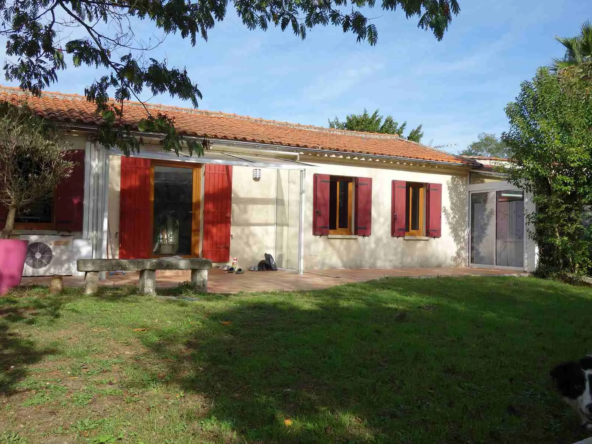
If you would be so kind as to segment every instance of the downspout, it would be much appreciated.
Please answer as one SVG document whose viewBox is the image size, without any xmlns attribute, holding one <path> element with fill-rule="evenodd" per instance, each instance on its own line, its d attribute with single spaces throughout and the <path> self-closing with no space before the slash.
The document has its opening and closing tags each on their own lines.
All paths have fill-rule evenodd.
<svg viewBox="0 0 592 444">
<path fill-rule="evenodd" d="M 300 172 L 300 208 L 299 217 L 300 221 L 299 225 L 298 258 L 298 274 L 303 275 L 304 273 L 304 230 L 305 208 L 305 190 L 306 170 L 302 169 Z"/>
</svg>

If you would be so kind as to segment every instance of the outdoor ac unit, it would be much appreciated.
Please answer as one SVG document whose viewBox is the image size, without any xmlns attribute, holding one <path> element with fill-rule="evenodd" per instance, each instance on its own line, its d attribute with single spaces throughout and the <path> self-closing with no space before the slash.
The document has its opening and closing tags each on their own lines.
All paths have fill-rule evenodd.
<svg viewBox="0 0 592 444">
<path fill-rule="evenodd" d="M 23 235 L 19 238 L 29 241 L 23 272 L 23 276 L 71 275 L 71 264 L 72 246 L 73 240 L 72 236 Z"/>
</svg>

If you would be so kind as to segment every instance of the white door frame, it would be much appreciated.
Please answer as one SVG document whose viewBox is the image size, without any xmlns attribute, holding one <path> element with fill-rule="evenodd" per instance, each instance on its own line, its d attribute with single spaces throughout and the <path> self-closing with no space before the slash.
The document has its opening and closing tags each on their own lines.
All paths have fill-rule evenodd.
<svg viewBox="0 0 592 444">
<path fill-rule="evenodd" d="M 512 271 L 526 271 L 528 266 L 527 248 L 528 246 L 527 222 L 525 217 L 524 226 L 523 253 L 523 267 L 518 267 L 500 266 L 496 264 L 490 265 L 475 264 L 471 263 L 472 241 L 472 211 L 471 198 L 473 194 L 492 192 L 496 192 L 496 200 L 495 219 L 497 224 L 497 191 L 512 191 L 523 192 L 524 196 L 524 209 L 526 210 L 530 200 L 528 195 L 519 188 L 505 181 L 503 182 L 496 182 L 481 184 L 468 185 L 468 241 L 467 266 L 474 268 L 495 268 Z M 495 263 L 497 261 L 497 249 L 496 251 Z"/>
</svg>

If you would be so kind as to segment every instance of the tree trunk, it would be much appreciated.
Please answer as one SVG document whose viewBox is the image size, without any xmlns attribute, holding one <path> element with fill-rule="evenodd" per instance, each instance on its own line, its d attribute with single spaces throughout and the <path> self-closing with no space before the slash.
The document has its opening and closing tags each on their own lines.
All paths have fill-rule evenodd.
<svg viewBox="0 0 592 444">
<path fill-rule="evenodd" d="M 4 229 L 0 233 L 0 239 L 9 239 L 12 232 L 14 228 L 14 225 L 16 213 L 16 207 L 9 207 L 9 208 Z"/>
</svg>

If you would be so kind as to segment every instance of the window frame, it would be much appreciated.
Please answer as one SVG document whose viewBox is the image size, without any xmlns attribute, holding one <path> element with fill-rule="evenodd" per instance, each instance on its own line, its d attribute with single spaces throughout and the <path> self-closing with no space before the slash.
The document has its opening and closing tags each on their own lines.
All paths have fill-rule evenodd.
<svg viewBox="0 0 592 444">
<path fill-rule="evenodd" d="M 202 210 L 201 195 L 202 166 L 205 164 L 196 163 L 169 161 L 152 159 L 150 162 L 150 178 L 149 191 L 150 195 L 149 200 L 150 209 L 149 232 L 151 233 L 150 258 L 157 258 L 166 257 L 167 254 L 153 253 L 154 241 L 153 237 L 154 231 L 154 206 L 155 194 L 154 189 L 155 181 L 154 179 L 155 167 L 160 166 L 182 168 L 191 169 L 193 173 L 192 206 L 192 231 L 191 254 L 187 255 L 180 255 L 180 257 L 188 258 L 201 257 L 201 251 L 202 247 L 201 238 L 201 224 Z"/>
<path fill-rule="evenodd" d="M 425 183 L 411 182 L 406 182 L 406 203 L 405 210 L 406 224 L 408 224 L 408 229 L 406 225 L 405 236 L 416 237 L 421 237 L 425 236 L 426 209 L 426 189 L 427 187 Z M 413 214 L 412 210 L 413 200 L 413 189 L 419 189 L 418 224 L 419 229 L 414 230 L 410 228 L 413 226 Z"/>
<path fill-rule="evenodd" d="M 354 177 L 330 175 L 330 182 L 337 182 L 336 211 L 336 228 L 334 229 L 329 228 L 329 235 L 339 235 L 354 236 L 354 209 L 355 179 Z M 348 185 L 348 201 L 347 205 L 348 211 L 348 215 L 347 219 L 348 223 L 348 227 L 344 228 L 339 228 L 339 221 L 340 209 L 339 200 L 341 183 L 347 181 Z M 331 196 L 331 189 L 329 192 L 329 206 L 331 201 L 330 194 Z M 331 225 L 331 220 L 328 221 Z"/>
</svg>

